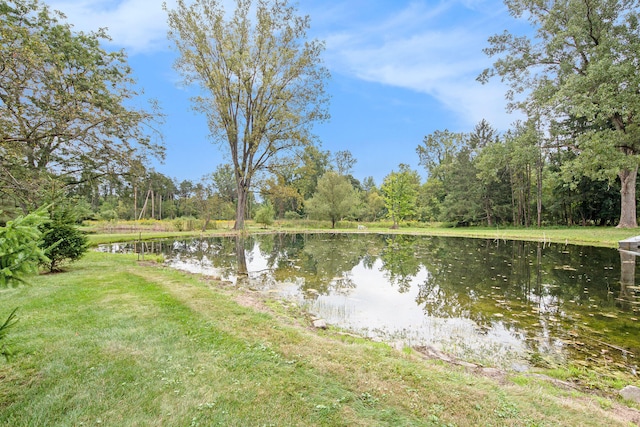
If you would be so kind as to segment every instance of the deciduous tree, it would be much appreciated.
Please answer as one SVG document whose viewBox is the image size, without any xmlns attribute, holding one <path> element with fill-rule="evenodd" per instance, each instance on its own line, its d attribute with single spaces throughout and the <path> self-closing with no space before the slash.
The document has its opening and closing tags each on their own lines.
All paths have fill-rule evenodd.
<svg viewBox="0 0 640 427">
<path fill-rule="evenodd" d="M 0 1 L 0 193 L 9 197 L 27 211 L 41 202 L 43 189 L 60 189 L 90 178 L 124 171 L 132 161 L 149 153 L 159 156 L 163 155 L 163 146 L 151 137 L 160 137 L 154 127 L 159 117 L 158 111 L 132 107 L 130 101 L 138 97 L 126 56 L 122 51 L 107 52 L 99 44 L 109 38 L 104 29 L 89 33 L 74 32 L 61 13 L 50 11 L 48 7 L 35 0 Z"/>
<path fill-rule="evenodd" d="M 418 191 L 420 184 L 420 178 L 417 172 L 410 169 L 408 165 L 404 164 L 400 164 L 398 172 L 393 171 L 385 177 L 381 189 L 385 202 L 389 217 L 393 219 L 393 227 L 397 228 L 399 222 L 415 213 Z"/>
<path fill-rule="evenodd" d="M 196 109 L 207 115 L 210 130 L 214 139 L 228 148 L 233 167 L 238 196 L 235 229 L 244 229 L 245 210 L 250 189 L 256 173 L 265 168 L 284 151 L 294 149 L 310 143 L 312 125 L 327 118 L 324 85 L 329 73 L 322 65 L 321 56 L 324 46 L 322 42 L 305 40 L 310 18 L 298 16 L 295 9 L 285 0 L 237 0 L 235 11 L 227 17 L 219 0 L 196 0 L 188 6 L 184 0 L 178 0 L 176 8 L 168 11 L 170 35 L 180 54 L 175 66 L 183 75 L 186 83 L 198 83 L 203 90 L 201 96 L 194 98 Z"/>
<path fill-rule="evenodd" d="M 222 199 L 229 203 L 235 204 L 237 200 L 237 194 L 235 190 L 235 180 L 233 168 L 230 164 L 226 164 L 226 163 L 218 166 L 211 176 L 212 184 L 216 191 Z"/>
<path fill-rule="evenodd" d="M 581 153 L 571 167 L 579 180 L 581 174 L 594 178 L 613 180 L 618 176 L 621 182 L 621 207 L 619 227 L 636 227 L 636 181 L 640 156 L 640 102 L 638 65 L 640 61 L 640 2 L 636 0 L 565 0 L 559 1 L 505 0 L 510 12 L 515 18 L 526 17 L 536 30 L 534 37 L 515 35 L 507 32 L 489 37 L 490 47 L 485 50 L 490 56 L 499 56 L 492 68 L 485 70 L 479 79 L 484 81 L 497 74 L 513 88 L 508 94 L 512 108 L 520 108 L 527 112 L 536 109 L 552 111 L 554 116 L 583 124 L 584 129 L 578 134 L 567 135 L 568 147 Z M 517 94 L 527 93 L 526 99 L 518 99 Z"/>
<path fill-rule="evenodd" d="M 330 155 L 329 151 L 321 150 L 317 145 L 307 145 L 299 156 L 298 162 L 299 166 L 295 171 L 296 178 L 295 185 L 301 195 L 306 199 L 310 198 L 316 191 L 319 178 L 323 176 L 329 167 L 329 159 Z"/>
<path fill-rule="evenodd" d="M 323 219 L 329 219 L 332 224 L 332 228 L 335 228 L 336 222 L 345 216 L 355 207 L 358 202 L 357 195 L 351 184 L 347 178 L 338 174 L 332 170 L 324 174 L 318 182 L 317 192 L 311 199 L 307 201 L 305 206 L 306 210 L 310 215 Z"/>
<path fill-rule="evenodd" d="M 262 185 L 261 192 L 262 196 L 270 201 L 272 206 L 280 218 L 284 217 L 285 212 L 297 212 L 303 204 L 303 198 L 295 184 L 297 180 L 295 169 L 296 169 L 295 160 L 288 158 L 276 166 L 272 168 L 272 177 L 266 179 Z"/>
<path fill-rule="evenodd" d="M 352 173 L 353 166 L 357 163 L 357 159 L 354 158 L 352 154 L 349 150 L 340 150 L 334 154 L 333 158 L 338 174 L 346 176 Z"/>
<path fill-rule="evenodd" d="M 274 207 L 268 202 L 266 202 L 257 210 L 254 219 L 257 224 L 262 224 L 264 228 L 273 224 L 274 220 L 275 212 Z"/>
</svg>

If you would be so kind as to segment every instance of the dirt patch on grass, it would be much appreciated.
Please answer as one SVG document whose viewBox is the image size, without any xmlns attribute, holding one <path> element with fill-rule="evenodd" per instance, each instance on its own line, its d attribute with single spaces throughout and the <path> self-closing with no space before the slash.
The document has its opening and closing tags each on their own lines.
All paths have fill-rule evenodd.
<svg viewBox="0 0 640 427">
<path fill-rule="evenodd" d="M 244 307 L 250 308 L 262 312 L 268 312 L 272 311 L 268 309 L 262 297 L 256 293 L 247 290 L 243 292 L 237 293 L 233 298 L 238 304 Z"/>
<path fill-rule="evenodd" d="M 601 413 L 604 418 L 608 417 L 624 423 L 634 424 L 640 426 L 640 411 L 615 402 L 609 399 L 605 406 L 612 405 L 605 409 L 601 403 L 594 397 L 590 397 L 590 391 L 582 388 L 573 382 L 563 381 L 541 374 L 532 374 L 530 377 L 553 384 L 553 386 L 563 390 L 580 390 L 588 396 L 580 397 L 576 396 L 561 398 L 562 404 L 573 409 L 580 410 L 589 409 Z M 429 347 L 416 347 L 414 348 L 424 359 L 439 360 L 448 364 L 466 367 L 467 371 L 473 374 L 488 378 L 502 385 L 507 385 L 511 383 L 508 378 L 508 373 L 500 369 L 484 367 L 459 360 Z"/>
</svg>

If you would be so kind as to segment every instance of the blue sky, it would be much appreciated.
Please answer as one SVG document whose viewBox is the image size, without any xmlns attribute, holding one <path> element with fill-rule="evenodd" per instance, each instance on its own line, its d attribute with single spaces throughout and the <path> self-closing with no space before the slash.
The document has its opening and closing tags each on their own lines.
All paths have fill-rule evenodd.
<svg viewBox="0 0 640 427">
<path fill-rule="evenodd" d="M 527 28 L 526 23 L 512 19 L 501 1 L 490 0 L 429 1 L 423 0 L 298 0 L 298 11 L 311 17 L 310 37 L 326 41 L 324 60 L 332 75 L 327 87 L 331 100 L 330 108 L 331 120 L 314 128 L 323 150 L 349 150 L 357 160 L 353 173 L 359 180 L 372 175 L 377 184 L 401 163 L 406 163 L 424 175 L 415 151 L 425 136 L 437 130 L 468 132 L 484 117 L 499 131 L 505 131 L 518 116 L 506 114 L 504 96 L 506 87 L 497 80 L 483 86 L 474 78 L 493 61 L 482 52 L 489 36 L 507 29 L 517 32 Z M 176 54 L 166 36 L 166 16 L 160 0 L 51 0 L 46 3 L 65 14 L 76 30 L 88 31 L 106 26 L 113 41 L 105 48 L 126 50 L 136 78 L 145 95 L 158 100 L 166 116 L 163 132 L 167 149 L 165 163 L 153 165 L 160 172 L 178 180 L 198 180 L 226 161 L 224 151 L 209 139 L 205 118 L 191 111 L 190 97 L 197 93 L 197 87 L 182 87 L 179 76 L 172 67 Z M 233 10 L 234 0 L 224 0 L 227 10 Z M 166 0 L 170 8 L 173 0 Z"/>
</svg>

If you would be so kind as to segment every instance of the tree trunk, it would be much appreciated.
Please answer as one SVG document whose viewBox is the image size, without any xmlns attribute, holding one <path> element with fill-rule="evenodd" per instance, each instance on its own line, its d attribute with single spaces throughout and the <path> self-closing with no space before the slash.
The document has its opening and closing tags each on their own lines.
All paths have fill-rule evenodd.
<svg viewBox="0 0 640 427">
<path fill-rule="evenodd" d="M 141 210 L 138 220 L 141 220 L 146 211 L 148 200 L 151 193 L 151 190 L 148 190 L 145 200 L 145 201 Z"/>
<path fill-rule="evenodd" d="M 205 206 L 205 219 L 204 224 L 202 228 L 202 232 L 206 232 L 209 222 L 210 224 L 212 213 L 211 205 L 212 204 L 208 203 Z"/>
<path fill-rule="evenodd" d="M 617 228 L 637 228 L 636 207 L 636 184 L 638 168 L 637 165 L 635 168 L 622 170 L 619 174 L 621 182 L 621 209 L 620 220 Z"/>
<path fill-rule="evenodd" d="M 237 195 L 238 197 L 236 209 L 236 220 L 234 226 L 234 230 L 243 230 L 245 226 L 245 218 L 249 187 L 247 182 L 238 182 L 237 187 Z"/>
<path fill-rule="evenodd" d="M 138 186 L 134 185 L 134 222 L 137 218 L 137 187 Z"/>
<path fill-rule="evenodd" d="M 528 170 L 524 178 L 526 187 L 523 188 L 523 195 L 524 225 L 527 229 L 530 225 L 530 189 L 531 191 L 529 175 Z"/>
<path fill-rule="evenodd" d="M 484 198 L 484 207 L 486 215 L 487 221 L 487 225 L 490 227 L 494 226 L 493 225 L 493 219 L 492 212 L 491 201 L 489 197 Z"/>
<path fill-rule="evenodd" d="M 537 227 L 540 228 L 542 220 L 542 186 L 543 182 L 542 181 L 543 165 L 542 150 L 540 150 L 537 163 L 537 190 L 536 194 L 537 198 Z"/>
</svg>

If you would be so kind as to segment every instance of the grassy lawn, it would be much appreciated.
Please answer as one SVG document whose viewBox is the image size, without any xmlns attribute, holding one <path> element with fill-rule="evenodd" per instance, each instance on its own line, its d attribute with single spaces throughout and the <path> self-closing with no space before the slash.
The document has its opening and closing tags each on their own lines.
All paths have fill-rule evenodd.
<svg viewBox="0 0 640 427">
<path fill-rule="evenodd" d="M 246 221 L 247 232 L 253 233 L 278 232 L 292 232 L 387 233 L 440 236 L 484 238 L 506 240 L 525 240 L 598 246 L 617 248 L 620 240 L 640 235 L 640 228 L 632 229 L 619 229 L 612 227 L 586 227 L 522 228 L 466 227 L 450 228 L 434 226 L 405 226 L 395 230 L 390 229 L 391 223 L 380 222 L 365 224 L 365 230 L 357 230 L 358 223 L 340 222 L 335 229 L 329 229 L 326 222 L 314 221 L 278 221 L 271 227 L 263 228 L 251 221 Z M 149 240 L 154 239 L 178 237 L 223 234 L 233 233 L 233 222 L 223 221 L 215 230 L 199 231 L 176 231 L 171 229 L 171 223 L 159 221 L 162 226 L 135 228 L 135 223 L 130 224 L 133 230 L 126 232 L 119 232 L 118 228 L 111 230 L 107 228 L 86 228 L 94 233 L 89 235 L 90 241 L 93 245 L 115 242 L 130 241 L 140 238 Z"/>
<path fill-rule="evenodd" d="M 8 361 L 0 360 L 0 425 L 15 426 L 211 426 L 215 425 L 234 426 L 367 426 L 378 425 L 401 426 L 483 426 L 630 425 L 635 413 L 614 398 L 589 396 L 569 388 L 558 388 L 549 381 L 523 375 L 488 375 L 434 360 L 426 360 L 409 349 L 402 351 L 330 330 L 314 331 L 300 310 L 289 303 L 266 300 L 257 294 L 147 263 L 138 263 L 135 256 L 91 253 L 63 273 L 30 277 L 30 285 L 0 290 L 0 315 L 4 317 L 17 306 L 19 321 L 9 333 L 8 344 L 14 354 Z"/>
</svg>

